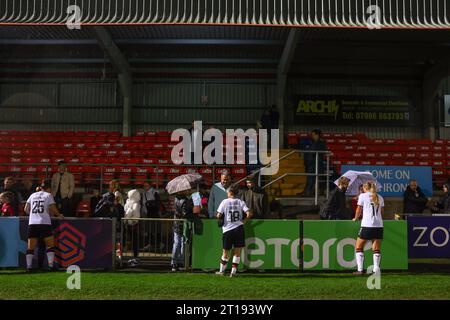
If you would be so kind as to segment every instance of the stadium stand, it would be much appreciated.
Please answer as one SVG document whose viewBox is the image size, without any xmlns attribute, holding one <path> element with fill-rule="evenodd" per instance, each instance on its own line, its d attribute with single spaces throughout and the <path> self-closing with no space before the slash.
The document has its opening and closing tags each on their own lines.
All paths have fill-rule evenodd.
<svg viewBox="0 0 450 320">
<path fill-rule="evenodd" d="M 447 177 L 450 173 L 449 167 L 450 163 L 448 159 L 450 155 L 450 140 L 437 140 L 433 143 L 431 140 L 421 139 L 408 140 L 402 139 L 372 139 L 361 133 L 324 133 L 322 137 L 326 140 L 329 150 L 332 152 L 330 164 L 334 166 L 339 175 L 341 165 L 381 165 L 414 166 L 431 166 L 433 174 L 433 184 L 439 185 L 446 181 Z M 291 148 L 295 148 L 298 144 L 301 138 L 305 137 L 309 134 L 305 132 L 292 132 L 288 134 L 288 143 Z"/>
</svg>

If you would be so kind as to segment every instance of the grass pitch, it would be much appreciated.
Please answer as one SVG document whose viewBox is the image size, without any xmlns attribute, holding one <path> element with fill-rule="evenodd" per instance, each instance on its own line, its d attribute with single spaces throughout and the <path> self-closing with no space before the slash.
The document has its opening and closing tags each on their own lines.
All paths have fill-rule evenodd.
<svg viewBox="0 0 450 320">
<path fill-rule="evenodd" d="M 174 300 L 179 299 L 213 299 L 250 299 L 254 300 L 271 299 L 279 300 L 306 299 L 359 299 L 450 299 L 450 275 L 443 274 L 384 273 L 381 277 L 381 290 L 369 290 L 366 284 L 368 276 L 356 277 L 348 273 L 318 274 L 258 274 L 242 273 L 235 278 L 207 273 L 107 273 L 87 272 L 81 273 L 81 290 L 69 290 L 65 285 L 70 274 L 63 272 L 26 274 L 22 271 L 10 271 L 2 270 L 0 274 L 0 299 L 67 299 L 72 300 L 119 299 L 123 300 L 160 299 Z"/>
</svg>

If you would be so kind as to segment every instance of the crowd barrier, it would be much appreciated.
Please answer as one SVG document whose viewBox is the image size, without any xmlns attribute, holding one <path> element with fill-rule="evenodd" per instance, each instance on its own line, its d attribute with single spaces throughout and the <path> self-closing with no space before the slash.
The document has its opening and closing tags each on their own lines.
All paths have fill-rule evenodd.
<svg viewBox="0 0 450 320">
<path fill-rule="evenodd" d="M 76 265 L 83 269 L 100 269 L 115 270 L 115 265 L 116 253 L 114 249 L 115 245 L 115 220 L 99 218 L 65 218 L 61 219 L 52 219 L 52 226 L 54 231 L 56 252 L 55 253 L 55 267 L 65 268 L 71 265 Z M 2 217 L 0 220 L 0 267 L 26 267 L 26 260 L 28 217 Z M 37 266 L 38 252 L 38 248 L 36 248 L 34 258 L 34 266 Z M 44 259 L 44 266 L 46 266 L 46 259 Z"/>
<path fill-rule="evenodd" d="M 360 226 L 359 222 L 348 221 L 282 220 L 260 220 L 254 219 L 245 224 L 246 246 L 243 251 L 240 268 L 251 269 L 312 271 L 321 270 L 355 270 L 356 264 L 354 255 L 356 239 Z M 126 257 L 132 257 L 136 245 L 139 258 L 148 257 L 163 257 L 168 261 L 171 257 L 173 241 L 173 219 L 138 219 L 139 227 L 133 228 L 131 222 L 137 219 L 122 219 L 122 227 L 119 233 L 115 219 L 99 218 L 66 218 L 52 220 L 55 236 L 56 248 L 56 265 L 63 268 L 74 264 L 85 269 L 101 269 L 114 270 L 117 259 L 116 245 L 119 241 L 122 246 L 120 252 Z M 383 258 L 381 264 L 383 270 L 408 270 L 408 259 L 450 259 L 450 216 L 440 215 L 437 216 L 407 216 L 405 220 L 384 220 L 384 239 L 382 245 Z M 185 269 L 217 269 L 222 249 L 222 230 L 215 219 L 203 219 L 197 221 L 187 234 L 188 240 L 185 246 Z M 28 219 L 24 217 L 0 217 L 0 267 L 25 267 L 25 259 Z M 369 241 L 365 248 L 366 267 L 372 264 L 372 253 Z"/>
<path fill-rule="evenodd" d="M 240 267 L 248 269 L 313 271 L 311 270 L 343 270 L 356 268 L 355 251 L 356 238 L 360 227 L 360 223 L 351 221 L 309 221 L 287 220 L 251 220 L 245 226 L 246 246 L 241 256 L 242 262 Z M 222 231 L 214 220 L 207 220 L 202 222 L 204 227 L 202 234 L 194 234 L 193 238 L 192 259 L 192 269 L 202 269 L 217 268 L 222 249 Z M 383 257 L 381 267 L 387 270 L 406 270 L 408 266 L 408 259 L 407 228 L 406 221 L 385 221 L 384 239 L 382 246 Z M 372 265 L 372 250 L 368 242 L 365 248 L 366 265 Z"/>
</svg>

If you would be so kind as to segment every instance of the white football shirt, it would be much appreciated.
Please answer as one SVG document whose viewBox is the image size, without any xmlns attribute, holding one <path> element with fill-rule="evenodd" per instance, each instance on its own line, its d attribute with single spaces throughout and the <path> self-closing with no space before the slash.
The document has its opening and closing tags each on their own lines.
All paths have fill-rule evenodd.
<svg viewBox="0 0 450 320">
<path fill-rule="evenodd" d="M 44 191 L 40 191 L 32 194 L 27 201 L 30 208 L 29 217 L 29 225 L 51 225 L 51 222 L 49 209 L 50 205 L 55 204 L 54 198 L 51 194 Z"/>
<path fill-rule="evenodd" d="M 361 224 L 361 227 L 383 227 L 383 221 L 380 209 L 384 207 L 384 200 L 382 196 L 378 194 L 378 205 L 376 205 L 371 201 L 371 193 L 367 192 L 359 195 L 357 205 L 363 207 L 362 214 L 363 216 Z"/>
<path fill-rule="evenodd" d="M 250 211 L 245 202 L 239 199 L 233 199 L 229 198 L 223 200 L 219 206 L 217 212 L 218 212 L 224 215 L 224 224 L 222 228 L 223 232 L 224 233 L 228 231 L 232 230 L 242 225 L 243 225 L 243 213 Z"/>
</svg>

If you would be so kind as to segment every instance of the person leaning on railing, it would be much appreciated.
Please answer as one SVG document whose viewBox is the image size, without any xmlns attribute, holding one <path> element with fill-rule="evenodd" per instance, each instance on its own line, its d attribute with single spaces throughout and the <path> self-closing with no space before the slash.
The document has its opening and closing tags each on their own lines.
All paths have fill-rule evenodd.
<svg viewBox="0 0 450 320">
<path fill-rule="evenodd" d="M 437 201 L 433 204 L 435 205 L 431 207 L 431 211 L 435 213 L 436 213 L 440 212 L 446 214 L 450 214 L 450 184 L 446 182 L 443 186 L 444 195 Z"/>
<path fill-rule="evenodd" d="M 416 180 L 411 180 L 404 193 L 404 207 L 403 212 L 406 214 L 422 214 L 425 209 L 427 205 L 428 200 L 418 185 Z"/>
</svg>

